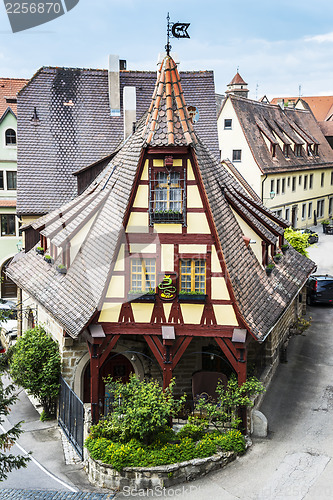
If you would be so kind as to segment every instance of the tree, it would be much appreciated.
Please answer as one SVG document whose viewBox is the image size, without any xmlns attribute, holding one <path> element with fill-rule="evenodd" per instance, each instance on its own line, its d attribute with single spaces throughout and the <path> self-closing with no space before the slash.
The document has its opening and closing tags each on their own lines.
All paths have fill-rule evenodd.
<svg viewBox="0 0 333 500">
<path fill-rule="evenodd" d="M 6 432 L 2 425 L 1 425 L 4 421 L 1 416 L 7 416 L 10 411 L 10 406 L 17 400 L 17 396 L 13 394 L 14 386 L 10 385 L 4 389 L 2 380 L 0 377 L 0 431 L 4 431 L 0 433 L 0 481 L 7 479 L 8 473 L 15 469 L 19 469 L 26 466 L 30 458 L 22 456 L 17 456 L 3 452 L 8 452 L 14 444 L 17 439 L 22 432 L 21 426 L 21 422 L 14 425 L 11 429 Z"/>
<path fill-rule="evenodd" d="M 58 397 L 60 385 L 59 381 L 60 377 L 61 363 L 58 345 L 45 331 L 41 326 L 37 326 L 32 329 L 27 330 L 20 339 L 16 342 L 14 353 L 10 362 L 10 373 L 14 382 L 18 385 L 22 386 L 30 394 L 37 398 L 43 407 L 45 417 L 48 418 L 55 416 L 56 406 L 56 402 Z"/>
<path fill-rule="evenodd" d="M 297 250 L 298 252 L 307 257 L 308 257 L 308 253 L 306 250 L 310 245 L 309 241 L 310 234 L 308 233 L 302 233 L 289 227 L 285 230 L 284 235 L 285 239 L 289 242 L 291 246 Z"/>
</svg>

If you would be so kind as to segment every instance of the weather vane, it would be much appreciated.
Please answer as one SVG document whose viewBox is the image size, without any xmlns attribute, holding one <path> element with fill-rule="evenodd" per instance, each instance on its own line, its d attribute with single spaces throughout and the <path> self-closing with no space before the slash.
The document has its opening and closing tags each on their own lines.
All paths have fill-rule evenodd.
<svg viewBox="0 0 333 500">
<path fill-rule="evenodd" d="M 170 16 L 168 12 L 167 19 L 167 43 L 165 47 L 168 56 L 169 54 L 170 56 L 171 46 L 170 41 L 170 37 L 177 38 L 190 38 L 189 34 L 188 34 L 187 30 L 190 25 L 190 23 L 170 23 Z"/>
</svg>

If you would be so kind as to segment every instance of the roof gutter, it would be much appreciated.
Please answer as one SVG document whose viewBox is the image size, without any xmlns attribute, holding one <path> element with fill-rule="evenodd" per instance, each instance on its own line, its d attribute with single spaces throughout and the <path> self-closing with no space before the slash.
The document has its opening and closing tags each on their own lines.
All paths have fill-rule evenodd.
<svg viewBox="0 0 333 500">
<path fill-rule="evenodd" d="M 263 203 L 264 197 L 264 183 L 266 180 L 268 176 L 268 175 L 266 172 L 264 179 L 262 180 L 261 191 L 261 200 Z"/>
</svg>

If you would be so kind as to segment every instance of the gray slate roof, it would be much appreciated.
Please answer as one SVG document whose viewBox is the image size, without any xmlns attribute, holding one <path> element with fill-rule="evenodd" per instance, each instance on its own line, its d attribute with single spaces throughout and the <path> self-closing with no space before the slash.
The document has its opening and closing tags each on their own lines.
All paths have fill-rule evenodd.
<svg viewBox="0 0 333 500">
<path fill-rule="evenodd" d="M 290 170 L 320 168 L 333 166 L 333 151 L 329 145 L 313 115 L 310 111 L 287 108 L 283 110 L 279 106 L 251 100 L 237 96 L 231 95 L 229 97 L 235 110 L 248 143 L 259 168 L 265 173 L 271 173 Z M 293 151 L 293 147 L 289 148 L 289 159 L 286 159 L 280 147 L 276 147 L 276 155 L 273 159 L 263 137 L 263 133 L 272 143 L 278 144 L 275 135 L 285 143 L 290 144 L 294 143 L 303 145 L 302 157 L 296 157 Z M 319 156 L 309 156 L 306 151 L 307 141 L 310 143 L 319 144 Z"/>
<path fill-rule="evenodd" d="M 75 197 L 77 193 L 76 179 L 72 174 L 112 153 L 123 139 L 123 117 L 111 117 L 109 109 L 108 88 L 108 71 L 102 70 L 45 67 L 40 69 L 18 95 L 18 168 L 17 191 L 17 212 L 21 215 L 41 215 L 56 209 Z M 216 108 L 213 71 L 181 72 L 182 84 L 187 104 L 198 107 L 200 118 L 194 128 L 217 158 L 219 153 L 216 118 Z M 135 86 L 137 93 L 137 116 L 138 120 L 146 112 L 150 104 L 156 80 L 156 72 L 120 71 L 121 111 L 123 90 L 124 86 Z M 35 107 L 38 119 L 33 119 Z M 63 105 L 72 101 L 75 106 Z"/>
</svg>

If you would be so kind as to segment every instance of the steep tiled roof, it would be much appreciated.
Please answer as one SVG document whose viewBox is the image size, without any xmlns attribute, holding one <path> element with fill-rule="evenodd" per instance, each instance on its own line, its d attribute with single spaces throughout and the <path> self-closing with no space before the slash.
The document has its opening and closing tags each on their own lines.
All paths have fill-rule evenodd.
<svg viewBox="0 0 333 500">
<path fill-rule="evenodd" d="M 28 80 L 24 79 L 10 78 L 0 78 L 0 119 L 9 106 L 17 116 L 17 111 L 16 96 L 17 94 L 28 81 Z"/>
<path fill-rule="evenodd" d="M 238 71 L 237 72 L 236 74 L 230 83 L 227 85 L 229 86 L 237 84 L 240 84 L 247 85 L 247 84 L 240 75 Z"/>
<path fill-rule="evenodd" d="M 143 131 L 147 123 L 144 117 L 134 133 L 86 191 L 60 209 L 34 222 L 32 227 L 39 229 L 55 243 L 60 244 L 94 215 L 94 221 L 85 240 L 81 245 L 66 275 L 61 275 L 32 249 L 28 254 L 19 254 L 19 258 L 14 259 L 8 270 L 9 277 L 30 294 L 49 311 L 72 337 L 77 337 L 93 317 L 100 306 L 103 290 L 116 255 L 117 243 L 122 233 L 124 219 L 130 198 L 141 155 L 144 150 L 145 143 Z M 276 267 L 269 279 L 250 247 L 246 247 L 241 229 L 231 208 L 235 206 L 264 233 L 268 241 L 275 243 L 277 234 L 282 234 L 281 226 L 286 226 L 283 220 L 276 217 L 256 199 L 249 196 L 248 192 L 238 182 L 215 158 L 203 144 L 194 130 L 195 140 L 191 146 L 196 159 L 218 236 L 229 279 L 240 311 L 249 329 L 260 341 L 264 340 L 305 282 L 308 275 L 313 271 L 314 263 L 291 248 Z M 160 118 L 163 124 L 163 114 Z"/>
<path fill-rule="evenodd" d="M 196 142 L 193 125 L 189 115 L 185 101 L 178 71 L 176 64 L 170 56 L 166 56 L 160 66 L 151 105 L 149 109 L 143 134 L 146 144 L 153 146 L 188 145 Z"/>
<path fill-rule="evenodd" d="M 122 105 L 124 86 L 136 86 L 138 119 L 148 110 L 156 81 L 156 72 L 120 71 L 121 117 L 111 117 L 110 112 L 108 92 L 108 72 L 104 70 L 96 70 L 46 67 L 41 69 L 18 96 L 18 111 L 20 115 L 18 126 L 19 141 L 18 148 L 17 210 L 19 214 L 42 214 L 52 211 L 75 197 L 77 193 L 77 179 L 71 174 L 82 168 L 88 166 L 114 152 L 123 139 L 124 127 Z M 200 118 L 194 127 L 213 152 L 218 158 L 219 152 L 216 118 L 216 109 L 213 72 L 181 72 L 183 90 L 187 104 L 195 106 L 198 110 Z M 65 105 L 71 101 L 73 105 Z"/>
<path fill-rule="evenodd" d="M 16 199 L 0 199 L 0 207 L 16 207 Z"/>
<path fill-rule="evenodd" d="M 271 104 L 276 104 L 282 100 L 286 103 L 290 102 L 296 104 L 299 100 L 303 101 L 308 104 L 317 121 L 323 121 L 327 120 L 332 112 L 331 112 L 333 105 L 333 96 L 309 96 L 305 97 L 292 97 L 274 98 L 271 100 Z"/>
<path fill-rule="evenodd" d="M 254 157 L 260 169 L 265 173 L 311 168 L 333 167 L 333 152 L 311 112 L 304 110 L 299 110 L 291 108 L 286 108 L 282 110 L 280 106 L 255 101 L 236 96 L 230 95 L 231 101 L 240 122 L 241 126 Z M 266 144 L 265 139 L 272 144 L 278 145 L 279 140 L 290 145 L 288 160 L 280 147 L 276 147 L 274 159 Z M 307 144 L 319 144 L 318 156 L 311 156 L 307 154 Z M 293 143 L 303 146 L 301 157 L 296 157 L 293 150 Z"/>
</svg>

